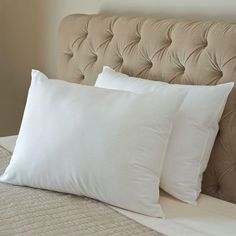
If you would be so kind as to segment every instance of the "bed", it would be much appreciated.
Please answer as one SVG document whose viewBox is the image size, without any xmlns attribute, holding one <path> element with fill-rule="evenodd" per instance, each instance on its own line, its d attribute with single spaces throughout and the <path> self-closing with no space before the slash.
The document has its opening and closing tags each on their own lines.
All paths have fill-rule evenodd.
<svg viewBox="0 0 236 236">
<path fill-rule="evenodd" d="M 71 15 L 62 21 L 59 31 L 58 64 L 58 78 L 72 82 L 93 85 L 104 64 L 126 74 L 152 80 L 159 80 L 171 83 L 205 85 L 211 85 L 235 81 L 236 69 L 236 24 L 222 23 L 179 21 L 174 19 L 161 20 L 157 18 L 132 17 L 96 15 Z M 213 149 L 208 167 L 203 178 L 203 190 L 196 206 L 182 203 L 162 191 L 160 200 L 166 215 L 166 219 L 153 218 L 106 205 L 97 201 L 85 198 L 79 198 L 71 195 L 1 184 L 0 227 L 1 235 L 163 235 L 236 235 L 236 189 L 233 183 L 236 178 L 236 152 L 234 143 L 235 131 L 236 92 L 235 88 L 231 93 L 220 124 L 220 130 Z M 17 136 L 0 138 L 1 151 L 0 156 L 2 173 L 9 162 Z"/>
</svg>

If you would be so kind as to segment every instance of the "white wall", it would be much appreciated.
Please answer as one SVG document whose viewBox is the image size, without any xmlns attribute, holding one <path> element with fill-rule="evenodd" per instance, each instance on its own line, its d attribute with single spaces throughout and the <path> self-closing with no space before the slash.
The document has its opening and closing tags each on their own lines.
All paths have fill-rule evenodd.
<svg viewBox="0 0 236 236">
<path fill-rule="evenodd" d="M 56 77 L 56 52 L 57 30 L 60 20 L 65 16 L 72 13 L 86 13 L 90 14 L 95 13 L 133 14 L 144 15 L 156 15 L 176 17 L 185 17 L 199 19 L 212 19 L 232 21 L 236 22 L 236 16 L 235 12 L 236 6 L 236 0 L 151 0 L 53 0 L 0 0 L 0 50 L 1 54 L 0 63 L 0 135 L 13 134 L 17 132 L 20 122 L 30 81 L 30 72 L 31 68 L 41 69 L 51 77 Z"/>
</svg>

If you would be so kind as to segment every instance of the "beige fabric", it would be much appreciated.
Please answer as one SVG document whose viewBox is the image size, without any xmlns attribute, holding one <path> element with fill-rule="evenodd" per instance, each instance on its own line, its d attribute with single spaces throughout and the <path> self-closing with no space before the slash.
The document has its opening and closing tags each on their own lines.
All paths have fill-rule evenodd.
<svg viewBox="0 0 236 236">
<path fill-rule="evenodd" d="M 33 235 L 35 236 L 40 235 L 53 235 L 57 236 L 61 235 L 90 236 L 94 235 L 99 236 L 111 235 L 118 236 L 127 235 L 134 236 L 138 235 L 143 236 L 158 236 L 160 234 L 148 228 L 137 223 L 113 210 L 104 204 L 91 199 L 74 196 L 67 194 L 58 193 L 23 187 L 0 184 L 0 235 L 8 236 Z M 10 153 L 1 147 L 0 148 L 0 174 L 2 174 L 6 167 L 10 159 Z"/>
<path fill-rule="evenodd" d="M 179 21 L 172 19 L 161 20 L 153 18 L 95 15 L 72 15 L 63 20 L 59 29 L 58 66 L 58 78 L 78 83 L 93 85 L 104 64 L 132 76 L 137 76 L 145 79 L 165 81 L 171 83 L 206 85 L 211 85 L 236 81 L 236 24 L 223 23 Z M 203 192 L 216 197 L 236 203 L 236 186 L 234 182 L 236 178 L 236 99 L 236 89 L 234 88 L 230 96 L 220 123 L 220 131 L 213 149 L 209 164 L 203 179 Z"/>
</svg>

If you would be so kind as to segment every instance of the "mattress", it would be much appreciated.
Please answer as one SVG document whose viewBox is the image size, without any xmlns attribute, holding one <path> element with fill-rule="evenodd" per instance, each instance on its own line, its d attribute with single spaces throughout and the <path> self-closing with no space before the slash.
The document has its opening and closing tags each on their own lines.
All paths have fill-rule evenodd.
<svg viewBox="0 0 236 236">
<path fill-rule="evenodd" d="M 166 219 L 154 218 L 145 216 L 118 208 L 112 207 L 115 210 L 127 217 L 139 223 L 144 226 L 168 236 L 200 236 L 204 235 L 213 236 L 236 236 L 236 205 L 202 194 L 201 194 L 196 206 L 183 203 L 177 200 L 165 193 L 161 191 L 160 201 L 166 216 Z M 17 136 L 11 136 L 9 137 L 0 138 L 0 145 L 13 152 Z M 21 189 L 23 187 L 17 187 Z"/>
</svg>

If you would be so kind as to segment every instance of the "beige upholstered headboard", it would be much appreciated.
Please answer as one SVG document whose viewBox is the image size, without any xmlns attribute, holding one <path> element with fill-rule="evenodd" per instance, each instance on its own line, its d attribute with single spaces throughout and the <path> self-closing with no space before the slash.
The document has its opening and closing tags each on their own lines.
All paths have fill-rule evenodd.
<svg viewBox="0 0 236 236">
<path fill-rule="evenodd" d="M 213 85 L 236 80 L 236 24 L 223 23 L 180 21 L 173 19 L 160 20 L 156 18 L 94 15 L 71 15 L 62 21 L 59 32 L 59 49 L 58 74 L 60 79 L 89 85 L 93 85 L 104 64 L 127 74 L 151 80 L 159 80 L 171 83 L 205 85 Z M 236 203 L 236 88 L 231 93 L 220 124 L 220 130 L 213 149 L 208 167 L 203 178 L 203 192 L 212 196 Z"/>
</svg>

